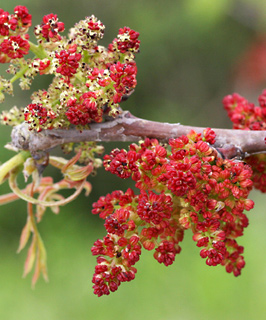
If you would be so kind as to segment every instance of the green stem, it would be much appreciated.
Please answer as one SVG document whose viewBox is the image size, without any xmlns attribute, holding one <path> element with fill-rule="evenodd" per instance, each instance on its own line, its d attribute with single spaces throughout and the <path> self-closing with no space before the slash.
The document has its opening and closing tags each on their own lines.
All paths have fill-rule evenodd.
<svg viewBox="0 0 266 320">
<path fill-rule="evenodd" d="M 12 171 L 13 171 L 23 164 L 27 158 L 29 158 L 31 155 L 29 151 L 21 151 L 13 157 L 0 166 L 0 184 L 2 184 L 8 176 L 8 174 Z"/>
<path fill-rule="evenodd" d="M 40 45 L 38 46 L 29 41 L 30 46 L 30 50 L 34 53 L 37 58 L 43 59 L 48 57 L 46 52 L 44 48 L 41 46 Z M 20 71 L 17 72 L 10 80 L 11 83 L 15 82 L 17 80 L 22 77 L 29 68 L 29 65 L 24 65 L 26 66 L 21 67 Z M 3 89 L 3 88 L 2 86 L 0 89 L 0 93 Z"/>
<path fill-rule="evenodd" d="M 47 58 L 47 54 L 45 50 L 42 46 L 38 45 L 38 46 L 29 41 L 30 46 L 30 50 L 37 56 L 35 57 L 42 59 Z"/>
<path fill-rule="evenodd" d="M 20 69 L 21 70 L 17 72 L 10 80 L 11 83 L 15 82 L 16 80 L 22 77 L 29 68 L 29 67 L 30 66 L 26 65 Z"/>
<path fill-rule="evenodd" d="M 75 74 L 75 79 L 77 80 L 82 84 L 83 84 L 87 81 L 86 80 L 82 75 L 81 72 L 79 72 Z"/>
<path fill-rule="evenodd" d="M 84 61 L 87 65 L 89 62 L 89 58 L 90 58 L 89 54 L 87 50 L 84 50 L 83 53 L 83 63 Z"/>
</svg>

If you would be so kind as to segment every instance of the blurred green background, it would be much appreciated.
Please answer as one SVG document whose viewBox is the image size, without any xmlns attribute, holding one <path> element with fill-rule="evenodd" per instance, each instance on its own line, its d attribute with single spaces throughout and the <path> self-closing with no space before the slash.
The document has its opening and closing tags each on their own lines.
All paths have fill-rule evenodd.
<svg viewBox="0 0 266 320">
<path fill-rule="evenodd" d="M 266 319 L 265 298 L 266 275 L 265 238 L 266 219 L 265 196 L 255 191 L 250 196 L 256 203 L 255 208 L 248 215 L 251 223 L 238 243 L 245 246 L 246 266 L 241 277 L 235 278 L 221 267 L 208 267 L 199 256 L 199 252 L 188 231 L 182 245 L 182 251 L 172 266 L 164 267 L 154 260 L 151 252 L 144 252 L 137 266 L 138 272 L 133 282 L 122 284 L 118 291 L 106 297 L 98 298 L 92 294 L 91 279 L 94 271 L 95 257 L 91 256 L 90 249 L 94 241 L 104 235 L 103 221 L 91 214 L 91 206 L 99 197 L 115 189 L 126 190 L 132 183 L 120 180 L 101 169 L 97 176 L 92 178 L 93 190 L 89 199 L 81 196 L 73 203 L 62 208 L 59 215 L 55 215 L 48 210 L 39 226 L 48 254 L 48 266 L 50 282 L 47 284 L 41 279 L 32 291 L 29 277 L 21 279 L 26 250 L 16 255 L 21 230 L 26 222 L 26 204 L 20 201 L 1 207 L 0 220 L 0 319 L 38 320 L 125 319 L 181 320 L 200 319 Z M 203 126 L 231 128 L 220 101 L 225 95 L 237 90 L 241 94 L 254 100 L 266 83 L 265 74 L 254 80 L 246 67 L 245 54 L 266 32 L 266 4 L 260 0 L 203 0 L 165 1 L 74 0 L 36 0 L 8 1 L 0 0 L 0 8 L 12 12 L 15 5 L 26 5 L 33 16 L 33 25 L 40 24 L 43 15 L 55 12 L 64 23 L 67 30 L 76 22 L 91 14 L 97 16 L 106 26 L 105 36 L 101 44 L 108 45 L 116 35 L 120 27 L 128 26 L 140 32 L 141 51 L 136 59 L 138 67 L 138 84 L 134 94 L 121 106 L 137 116 L 153 120 Z M 15 87 L 15 97 L 8 97 L 0 109 L 7 109 L 13 105 L 24 106 L 28 104 L 30 94 Z M 10 139 L 10 128 L 0 127 L 0 142 L 3 147 Z M 35 79 L 32 89 L 46 88 L 48 84 L 47 77 Z M 2 163 L 14 154 L 2 148 L 0 155 Z M 9 191 L 6 184 L 0 187 L 1 194 Z M 107 152 L 116 145 L 106 145 Z M 260 65 L 258 71 L 265 70 L 266 66 Z M 259 64 L 261 59 L 252 59 Z M 1 65 L 1 75 L 5 71 Z"/>
</svg>

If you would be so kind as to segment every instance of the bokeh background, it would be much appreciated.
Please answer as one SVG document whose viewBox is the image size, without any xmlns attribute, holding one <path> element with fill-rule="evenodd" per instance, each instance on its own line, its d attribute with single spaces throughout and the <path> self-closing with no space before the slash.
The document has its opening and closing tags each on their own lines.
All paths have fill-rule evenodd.
<svg viewBox="0 0 266 320">
<path fill-rule="evenodd" d="M 207 267 L 188 231 L 182 245 L 182 251 L 172 266 L 164 267 L 154 260 L 151 252 L 144 252 L 137 265 L 138 273 L 134 282 L 122 284 L 117 292 L 105 297 L 98 298 L 92 294 L 91 279 L 94 271 L 95 259 L 89 252 L 93 242 L 104 235 L 103 221 L 91 214 L 92 203 L 115 188 L 124 190 L 133 184 L 128 181 L 123 181 L 100 169 L 98 175 L 92 178 L 93 190 L 89 199 L 82 195 L 74 202 L 62 208 L 58 216 L 48 210 L 39 226 L 48 254 L 49 283 L 40 280 L 32 291 L 30 275 L 25 279 L 21 279 L 26 250 L 16 255 L 21 230 L 26 222 L 26 204 L 20 200 L 0 208 L 0 319 L 39 320 L 128 319 L 181 320 L 200 319 L 266 319 L 265 297 L 266 276 L 265 235 L 266 221 L 265 196 L 255 191 L 250 196 L 256 203 L 255 208 L 248 214 L 251 223 L 238 243 L 245 246 L 246 266 L 241 277 L 235 278 L 221 267 Z M 266 85 L 266 4 L 260 0 L 196 0 L 172 1 L 136 0 L 132 1 L 106 0 L 33 0 L 0 0 L 0 8 L 12 12 L 15 5 L 26 5 L 33 16 L 33 25 L 39 24 L 44 14 L 56 13 L 65 24 L 66 31 L 76 22 L 91 14 L 97 16 L 106 26 L 105 36 L 101 44 L 108 45 L 116 35 L 120 27 L 128 26 L 140 32 L 141 50 L 136 59 L 138 67 L 138 84 L 134 94 L 121 106 L 137 116 L 153 120 L 202 126 L 231 128 L 220 101 L 225 95 L 236 91 L 256 102 L 256 97 Z M 13 105 L 24 106 L 29 103 L 29 92 L 22 92 L 17 85 L 14 97 L 8 97 L 0 109 L 7 109 Z M 0 147 L 10 141 L 10 128 L 0 127 Z M 47 87 L 49 78 L 43 76 L 35 80 L 31 90 Z M 1 163 L 13 156 L 12 152 L 2 148 L 0 154 Z M 0 187 L 1 194 L 9 191 L 6 184 Z M 117 145 L 106 145 L 107 152 Z M 56 172 L 51 172 L 56 178 L 60 179 Z M 5 71 L 1 65 L 1 75 Z"/>
</svg>

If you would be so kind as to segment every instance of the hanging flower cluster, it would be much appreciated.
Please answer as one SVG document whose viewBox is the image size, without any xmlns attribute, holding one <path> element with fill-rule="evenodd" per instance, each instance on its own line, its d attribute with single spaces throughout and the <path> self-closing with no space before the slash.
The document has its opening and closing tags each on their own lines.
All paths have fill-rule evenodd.
<svg viewBox="0 0 266 320">
<path fill-rule="evenodd" d="M 233 129 L 250 130 L 266 130 L 266 90 L 264 90 L 258 98 L 259 106 L 249 102 L 248 100 L 236 93 L 226 96 L 223 100 L 224 107 L 227 112 L 229 117 L 233 124 Z M 262 192 L 266 193 L 266 155 L 263 154 L 249 156 L 244 160 L 252 167 L 253 173 L 252 179 L 255 188 L 260 190 Z"/>
<path fill-rule="evenodd" d="M 76 125 L 80 131 L 91 122 L 102 122 L 105 116 L 116 117 L 121 110 L 118 104 L 123 97 L 132 93 L 137 83 L 136 78 L 137 70 L 134 54 L 139 51 L 139 33 L 127 27 L 119 30 L 119 34 L 107 48 L 98 45 L 98 41 L 103 38 L 105 26 L 93 15 L 77 23 L 70 31 L 68 37 L 60 36 L 64 29 L 64 23 L 60 21 L 56 15 L 51 13 L 43 17 L 42 23 L 33 29 L 39 45 L 33 44 L 26 33 L 31 23 L 31 18 L 26 7 L 18 6 L 12 15 L 0 9 L 0 47 L 1 51 L 0 58 L 1 63 L 9 62 L 10 66 L 7 72 L 15 74 L 10 80 L 0 79 L 1 100 L 5 99 L 2 92 L 12 94 L 12 83 L 17 79 L 21 80 L 20 85 L 22 89 L 29 89 L 32 79 L 39 74 L 53 74 L 54 78 L 48 89 L 44 92 L 35 92 L 32 96 L 32 103 L 20 111 L 29 125 L 29 129 L 39 131 L 44 129 L 67 128 L 71 125 Z M 1 123 L 15 125 L 10 116 L 5 111 L 1 118 Z M 35 58 L 26 60 L 23 57 L 31 51 L 35 54 Z M 33 104 L 43 111 L 32 114 Z"/>
<path fill-rule="evenodd" d="M 107 235 L 101 240 L 97 240 L 92 249 L 92 254 L 98 256 L 93 281 L 94 294 L 101 296 L 116 290 L 122 282 L 133 280 L 137 271 L 134 265 L 139 260 L 142 248 L 149 250 L 154 250 L 154 258 L 159 262 L 167 266 L 173 263 L 176 255 L 181 251 L 179 244 L 186 229 L 191 229 L 193 233 L 193 239 L 201 249 L 200 256 L 206 260 L 208 266 L 224 265 L 228 273 L 232 272 L 236 276 L 240 275 L 241 271 L 245 264 L 243 256 L 243 247 L 236 242 L 236 238 L 242 235 L 244 229 L 248 224 L 248 220 L 243 211 L 253 208 L 253 201 L 247 198 L 252 186 L 251 176 L 252 172 L 250 167 L 241 162 L 235 162 L 231 160 L 223 160 L 211 146 L 215 140 L 215 133 L 210 129 L 206 129 L 203 136 L 192 131 L 186 136 L 169 140 L 169 149 L 165 146 L 160 145 L 157 140 L 146 139 L 143 143 L 130 145 L 129 151 L 116 149 L 104 157 L 104 165 L 106 170 L 122 178 L 131 178 L 136 182 L 136 186 L 140 191 L 139 195 L 134 194 L 133 190 L 129 189 L 124 193 L 120 191 L 115 191 L 99 199 L 93 206 L 93 213 L 98 215 L 105 220 Z"/>
</svg>

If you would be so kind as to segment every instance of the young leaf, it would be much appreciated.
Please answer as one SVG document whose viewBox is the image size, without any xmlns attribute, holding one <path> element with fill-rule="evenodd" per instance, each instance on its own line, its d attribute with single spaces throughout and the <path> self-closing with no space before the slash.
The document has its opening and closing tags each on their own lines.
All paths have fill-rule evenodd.
<svg viewBox="0 0 266 320">
<path fill-rule="evenodd" d="M 20 239 L 19 246 L 17 252 L 18 253 L 24 248 L 27 243 L 31 233 L 32 226 L 30 218 L 28 216 L 27 221 L 22 231 Z"/>
<path fill-rule="evenodd" d="M 28 251 L 27 257 L 25 262 L 24 269 L 23 277 L 27 277 L 26 276 L 32 269 L 36 256 L 36 251 L 37 239 L 35 234 L 32 239 L 32 242 L 30 247 Z"/>
</svg>

